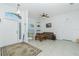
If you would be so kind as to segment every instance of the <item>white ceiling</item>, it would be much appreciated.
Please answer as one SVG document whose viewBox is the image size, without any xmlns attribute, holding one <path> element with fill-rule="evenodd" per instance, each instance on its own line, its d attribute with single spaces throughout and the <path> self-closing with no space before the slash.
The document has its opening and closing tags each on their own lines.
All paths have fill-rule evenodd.
<svg viewBox="0 0 79 59">
<path fill-rule="evenodd" d="M 73 3 L 75 4 L 71 5 L 68 3 L 21 3 L 22 10 L 23 9 L 27 9 L 29 14 L 29 17 L 32 18 L 37 18 L 41 16 L 39 15 L 43 13 L 43 12 L 47 13 L 50 17 L 54 17 L 53 16 L 65 13 L 70 13 L 68 12 L 79 10 L 79 4 L 77 3 Z M 16 4 L 11 3 L 13 4 L 9 3 L 11 4 L 7 4 L 3 3 L 5 4 L 0 4 L 0 8 L 2 6 L 3 8 L 3 5 L 5 9 L 5 6 L 10 7 L 15 9 L 16 5 Z M 10 9 L 9 7 L 8 9 Z M 7 10 L 7 9 L 6 8 L 6 10 Z"/>
<path fill-rule="evenodd" d="M 68 11 L 68 13 L 72 11 L 79 10 L 79 4 L 78 3 L 71 5 L 68 3 L 46 3 L 48 4 L 44 3 L 34 3 L 36 4 L 32 3 L 33 4 L 29 3 L 31 4 L 24 4 L 24 6 L 28 9 L 29 13 L 29 17 L 32 18 L 37 18 L 41 15 L 40 14 L 44 13 L 42 12 L 48 13 L 49 16 L 52 17 L 56 15 L 63 14 L 63 13 L 67 13 Z"/>
</svg>

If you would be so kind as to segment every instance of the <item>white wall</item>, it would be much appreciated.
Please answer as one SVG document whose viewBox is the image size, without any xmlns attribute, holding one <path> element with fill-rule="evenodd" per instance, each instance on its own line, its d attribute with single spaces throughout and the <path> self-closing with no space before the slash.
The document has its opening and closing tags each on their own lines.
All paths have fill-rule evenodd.
<svg viewBox="0 0 79 59">
<path fill-rule="evenodd" d="M 17 23 L 17 22 L 4 19 L 1 19 L 0 26 L 0 47 L 11 44 L 18 42 L 19 42 L 17 32 L 17 26 L 18 28 Z"/>
<path fill-rule="evenodd" d="M 41 19 L 41 25 L 40 23 L 41 29 L 41 31 L 44 32 L 53 32 L 53 24 L 52 25 L 52 27 L 50 28 L 46 28 L 46 24 L 49 23 L 54 23 L 53 22 L 53 18 L 48 18 L 44 19 Z"/>
<path fill-rule="evenodd" d="M 41 24 L 41 20 L 39 19 L 28 18 L 28 25 L 29 23 L 28 28 L 29 29 L 28 32 L 31 28 L 32 31 L 34 31 L 33 37 L 29 37 L 29 39 L 35 39 L 36 32 L 37 33 L 42 31 L 38 31 L 36 30 L 41 30 L 41 28 L 36 26 L 39 24 L 41 26 L 40 22 Z M 29 26 L 31 25 L 29 24 L 33 24 L 35 26 L 33 28 Z"/>
<path fill-rule="evenodd" d="M 47 19 L 43 19 L 41 22 L 42 26 L 41 28 L 43 32 L 52 32 L 56 33 L 57 39 L 61 39 L 62 40 L 63 39 L 75 41 L 75 39 L 79 38 L 79 11 L 73 11 L 75 12 L 66 13 L 61 15 L 55 16 L 51 18 Z M 45 26 L 46 26 L 46 23 L 52 23 L 52 27 L 47 29 Z"/>
<path fill-rule="evenodd" d="M 28 22 L 28 33 L 33 33 L 32 37 L 29 37 L 29 39 L 34 39 L 36 34 L 36 29 L 37 31 L 36 25 L 37 19 L 29 18 L 27 19 L 29 19 Z M 31 27 L 31 24 L 35 25 L 33 26 L 35 27 Z"/>
<path fill-rule="evenodd" d="M 33 24 L 34 26 L 34 28 L 33 28 L 35 31 L 36 33 L 36 21 L 38 20 L 30 18 L 29 17 L 28 23 L 30 27 L 30 24 Z M 30 28 L 29 26 L 28 29 Z M 32 29 L 32 28 L 31 27 L 31 29 Z"/>
<path fill-rule="evenodd" d="M 17 28 L 18 30 L 18 25 L 16 21 L 12 21 L 12 20 L 5 19 L 5 15 L 3 14 L 7 11 L 10 12 L 10 9 L 8 8 L 5 9 L 5 10 L 1 8 L 0 15 L 1 19 L 0 26 L 0 47 L 3 46 L 16 43 L 18 42 L 22 42 L 22 40 L 20 40 L 19 41 L 17 31 L 18 31 Z M 24 38 L 27 43 L 28 39 L 28 34 L 27 36 L 28 32 L 28 11 L 27 10 L 22 8 L 20 11 L 21 11 L 22 21 L 21 20 L 22 24 L 22 37 L 23 39 L 23 34 L 25 34 L 25 38 Z M 16 9 L 13 9 L 13 11 L 11 10 L 13 12 L 15 12 Z"/>
<path fill-rule="evenodd" d="M 11 44 L 18 42 L 18 38 L 17 35 L 18 37 L 17 32 L 17 22 L 6 19 L 5 18 L 5 12 L 7 11 L 15 11 L 14 7 L 13 10 L 9 9 L 11 8 L 6 7 L 4 8 L 0 6 L 0 16 L 1 20 L 0 25 L 0 47 Z"/>
</svg>

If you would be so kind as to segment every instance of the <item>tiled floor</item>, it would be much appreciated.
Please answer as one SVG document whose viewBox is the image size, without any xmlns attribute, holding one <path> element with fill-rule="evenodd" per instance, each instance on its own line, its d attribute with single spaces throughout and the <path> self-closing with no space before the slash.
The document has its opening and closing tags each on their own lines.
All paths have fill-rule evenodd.
<svg viewBox="0 0 79 59">
<path fill-rule="evenodd" d="M 78 43 L 70 42 L 72 41 L 59 40 L 54 41 L 52 40 L 46 40 L 41 42 L 37 40 L 32 40 L 28 42 L 33 45 L 42 50 L 42 52 L 37 55 L 40 56 L 79 56 L 79 44 Z"/>
<path fill-rule="evenodd" d="M 59 40 L 54 41 L 52 40 L 46 40 L 41 42 L 37 40 L 32 40 L 28 42 L 32 45 L 33 45 L 38 48 L 42 50 L 43 51 L 39 53 L 38 56 L 79 56 L 79 44 L 78 43 L 70 42 L 72 41 Z M 1 54 L 1 48 L 0 50 L 0 56 Z"/>
</svg>

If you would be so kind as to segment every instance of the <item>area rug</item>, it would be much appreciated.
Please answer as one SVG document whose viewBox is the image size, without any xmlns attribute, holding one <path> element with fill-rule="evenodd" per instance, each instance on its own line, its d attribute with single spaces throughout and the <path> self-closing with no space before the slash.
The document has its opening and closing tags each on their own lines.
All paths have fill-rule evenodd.
<svg viewBox="0 0 79 59">
<path fill-rule="evenodd" d="M 11 45 L 3 47 L 2 48 L 2 54 L 0 55 L 5 56 L 34 56 L 38 55 L 41 51 L 41 50 L 27 43 L 23 42 L 19 43 L 18 43 Z"/>
</svg>

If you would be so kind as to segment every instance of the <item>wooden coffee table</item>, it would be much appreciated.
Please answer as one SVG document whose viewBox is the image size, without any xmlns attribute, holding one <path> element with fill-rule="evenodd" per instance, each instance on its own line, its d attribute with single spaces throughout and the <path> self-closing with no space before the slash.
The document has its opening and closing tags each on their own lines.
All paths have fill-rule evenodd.
<svg viewBox="0 0 79 59">
<path fill-rule="evenodd" d="M 46 35 L 41 34 L 43 35 L 39 35 L 34 39 L 36 40 L 40 40 L 41 41 L 46 40 Z"/>
</svg>

